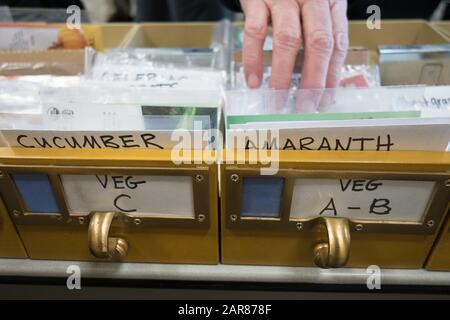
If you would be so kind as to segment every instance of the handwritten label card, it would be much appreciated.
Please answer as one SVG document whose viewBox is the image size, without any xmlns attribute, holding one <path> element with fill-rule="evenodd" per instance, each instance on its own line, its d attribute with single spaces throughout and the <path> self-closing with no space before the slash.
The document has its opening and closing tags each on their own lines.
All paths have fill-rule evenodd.
<svg viewBox="0 0 450 320">
<path fill-rule="evenodd" d="M 125 83 L 130 86 L 138 86 L 152 88 L 171 88 L 193 90 L 201 89 L 206 90 L 218 91 L 224 83 L 225 76 L 222 72 L 210 70 L 205 68 L 203 69 L 182 68 L 178 69 L 174 68 L 157 68 L 153 67 L 128 65 L 124 67 L 112 64 L 94 66 L 92 73 L 92 79 L 119 82 Z"/>
<path fill-rule="evenodd" d="M 320 216 L 335 217 L 344 217 L 352 219 L 415 222 L 421 222 L 435 186 L 434 181 L 386 180 L 354 179 L 297 179 L 295 182 L 290 217 L 294 219 Z"/>
<path fill-rule="evenodd" d="M 234 137 L 236 143 L 235 147 L 239 149 L 267 149 L 290 150 L 305 150 L 346 151 L 350 150 L 365 151 L 369 150 L 378 151 L 446 151 L 449 144 L 450 138 L 450 126 L 447 119 L 420 119 L 418 120 L 392 120 L 386 121 L 376 120 L 380 123 L 372 125 L 363 125 L 356 120 L 343 121 L 339 124 L 336 120 L 331 126 L 326 126 L 324 122 L 320 123 L 304 123 L 300 128 L 273 128 L 266 124 L 261 136 L 258 132 L 259 128 L 243 128 L 227 130 L 228 147 Z M 270 129 L 276 130 L 270 133 Z"/>
<path fill-rule="evenodd" d="M 143 217 L 194 218 L 194 204 L 192 178 L 188 176 L 136 175 L 86 175 L 66 174 L 61 177 L 69 209 L 70 215 L 86 215 L 93 211 L 114 211 L 128 213 L 134 216 Z"/>
</svg>

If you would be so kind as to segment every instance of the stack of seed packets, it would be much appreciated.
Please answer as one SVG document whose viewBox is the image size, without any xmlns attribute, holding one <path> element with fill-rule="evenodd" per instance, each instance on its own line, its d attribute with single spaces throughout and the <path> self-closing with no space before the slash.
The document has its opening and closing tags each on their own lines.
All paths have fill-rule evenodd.
<svg viewBox="0 0 450 320">
<path fill-rule="evenodd" d="M 154 88 L 167 88 L 189 90 L 219 90 L 225 84 L 227 75 L 222 58 L 221 48 L 189 49 L 171 49 L 158 48 L 154 49 L 113 49 L 105 53 L 96 53 L 86 73 L 87 77 L 94 80 L 110 81 L 119 82 L 128 86 Z"/>
<path fill-rule="evenodd" d="M 316 150 L 365 150 L 388 151 L 401 150 L 444 151 L 448 150 L 450 138 L 450 87 L 444 86 L 426 87 L 411 87 L 347 88 L 329 90 L 301 90 L 277 91 L 265 89 L 255 90 L 236 90 L 227 92 L 225 108 L 227 147 L 242 149 Z"/>
<path fill-rule="evenodd" d="M 197 90 L 197 95 L 190 95 L 189 91 L 178 89 L 161 89 L 134 87 L 124 87 L 119 83 L 100 81 L 84 81 L 78 85 L 62 88 L 57 88 L 31 83 L 29 88 L 15 87 L 13 92 L 3 88 L 0 96 L 0 110 L 9 110 L 0 117 L 0 131 L 3 138 L 3 144 L 11 147 L 69 149 L 107 149 L 130 148 L 169 149 L 184 143 L 186 149 L 211 147 L 213 131 L 219 127 L 219 109 L 221 105 L 221 98 L 216 91 Z M 194 134 L 200 135 L 200 142 L 194 143 Z"/>
</svg>

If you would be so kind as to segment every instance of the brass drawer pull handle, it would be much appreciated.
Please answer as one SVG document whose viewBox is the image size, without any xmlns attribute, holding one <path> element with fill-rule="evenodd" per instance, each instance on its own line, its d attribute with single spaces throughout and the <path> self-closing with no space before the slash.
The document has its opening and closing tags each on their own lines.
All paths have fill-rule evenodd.
<svg viewBox="0 0 450 320">
<path fill-rule="evenodd" d="M 324 217 L 319 219 L 317 230 L 319 236 L 317 246 L 316 244 L 313 251 L 314 255 L 314 261 L 317 266 L 323 268 L 336 268 L 345 266 L 349 257 L 351 239 L 350 241 L 350 230 L 348 220 L 341 218 L 332 218 Z"/>
<path fill-rule="evenodd" d="M 113 219 L 121 213 L 113 212 L 93 212 L 91 218 L 88 231 L 88 242 L 90 251 L 92 255 L 98 258 L 120 260 L 124 259 L 128 251 L 128 243 L 125 239 L 116 237 L 109 237 L 109 232 Z"/>
</svg>

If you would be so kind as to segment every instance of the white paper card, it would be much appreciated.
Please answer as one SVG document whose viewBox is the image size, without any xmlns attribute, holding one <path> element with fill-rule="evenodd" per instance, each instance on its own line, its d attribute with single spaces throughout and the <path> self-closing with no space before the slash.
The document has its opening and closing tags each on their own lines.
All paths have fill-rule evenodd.
<svg viewBox="0 0 450 320">
<path fill-rule="evenodd" d="M 294 189 L 290 217 L 294 219 L 319 216 L 344 217 L 352 219 L 365 220 L 399 221 L 410 222 L 421 222 L 435 186 L 435 181 L 411 181 L 355 179 L 297 179 L 294 184 Z"/>
<path fill-rule="evenodd" d="M 248 129 L 244 126 L 237 130 L 228 130 L 228 147 L 232 137 L 235 136 L 235 146 L 239 149 L 265 149 L 270 148 L 284 150 L 352 150 L 365 151 L 369 150 L 384 151 L 446 151 L 450 140 L 450 125 L 446 119 L 439 120 L 431 119 L 434 124 L 426 123 L 425 119 L 418 119 L 425 124 L 408 124 L 406 120 L 404 126 L 399 123 L 392 124 L 379 122 L 374 126 L 361 125 L 361 121 L 352 121 L 354 126 L 345 125 L 339 126 L 335 120 L 333 126 L 328 126 L 324 123 L 303 123 L 303 128 L 288 128 L 278 130 L 278 138 L 271 132 L 258 136 L 254 128 Z"/>
<path fill-rule="evenodd" d="M 86 215 L 93 211 L 116 211 L 128 213 L 134 216 L 144 217 L 195 218 L 192 177 L 187 176 L 133 175 L 78 175 L 68 174 L 61 177 L 70 214 L 75 215 Z"/>
<path fill-rule="evenodd" d="M 125 131 L 121 132 L 115 131 L 60 131 L 4 130 L 2 133 L 9 147 L 30 148 L 65 149 L 137 149 L 141 148 L 150 149 L 170 149 L 187 145 L 192 146 L 187 149 L 204 149 L 208 147 L 209 143 L 208 137 L 203 131 L 182 131 L 183 135 L 174 136 L 172 130 L 136 131 Z M 203 138 L 203 141 L 199 140 L 193 140 L 197 137 Z M 186 135 L 186 140 L 183 139 Z"/>
</svg>

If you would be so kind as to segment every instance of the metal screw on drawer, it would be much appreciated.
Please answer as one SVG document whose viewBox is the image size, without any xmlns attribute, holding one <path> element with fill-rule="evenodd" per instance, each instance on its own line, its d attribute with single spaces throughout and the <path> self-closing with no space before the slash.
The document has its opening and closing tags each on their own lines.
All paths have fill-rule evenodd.
<svg viewBox="0 0 450 320">
<path fill-rule="evenodd" d="M 450 187 L 450 179 L 445 181 L 445 185 L 446 187 Z"/>
<path fill-rule="evenodd" d="M 435 222 L 433 221 L 435 220 L 430 220 L 427 222 L 427 226 L 430 228 L 434 227 Z"/>
<path fill-rule="evenodd" d="M 232 222 L 236 222 L 237 220 L 237 216 L 235 215 L 231 215 L 230 218 Z"/>
<path fill-rule="evenodd" d="M 203 182 L 204 178 L 204 176 L 199 174 L 198 173 L 195 177 L 196 182 Z"/>
<path fill-rule="evenodd" d="M 234 183 L 235 182 L 239 181 L 239 176 L 237 174 L 233 174 L 231 175 L 231 179 Z"/>
<path fill-rule="evenodd" d="M 204 214 L 199 214 L 198 217 L 198 221 L 201 222 L 205 221 L 206 217 Z"/>
<path fill-rule="evenodd" d="M 300 222 L 296 224 L 296 228 L 299 230 L 302 230 L 304 226 L 302 222 L 301 224 Z"/>
<path fill-rule="evenodd" d="M 139 219 L 134 219 L 134 224 L 137 226 L 141 224 L 141 220 Z"/>
<path fill-rule="evenodd" d="M 84 217 L 79 217 L 78 220 L 79 224 L 82 224 L 80 225 L 84 224 L 84 220 L 85 222 Z"/>
<path fill-rule="evenodd" d="M 364 227 L 363 226 L 362 224 L 358 224 L 355 226 L 355 230 L 358 231 L 362 231 Z"/>
<path fill-rule="evenodd" d="M 0 171 L 0 178 L 3 178 L 3 173 L 4 172 Z"/>
<path fill-rule="evenodd" d="M 19 210 L 13 210 L 13 215 L 15 216 L 19 216 L 21 214 Z"/>
</svg>

